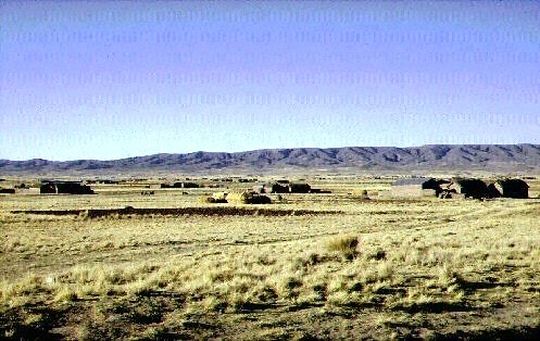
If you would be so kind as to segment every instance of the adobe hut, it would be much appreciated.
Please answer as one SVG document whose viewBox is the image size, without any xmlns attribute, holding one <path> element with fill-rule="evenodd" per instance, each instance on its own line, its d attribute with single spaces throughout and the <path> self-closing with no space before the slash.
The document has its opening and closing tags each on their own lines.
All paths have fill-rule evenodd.
<svg viewBox="0 0 540 341">
<path fill-rule="evenodd" d="M 89 187 L 85 185 L 82 185 L 80 181 L 69 181 L 47 180 L 42 180 L 40 187 L 40 193 L 43 194 L 51 193 L 52 194 L 94 194 L 94 191 Z"/>
<path fill-rule="evenodd" d="M 332 193 L 329 191 L 312 188 L 309 184 L 297 182 L 298 183 L 293 183 L 286 180 L 279 180 L 272 183 L 253 186 L 253 191 L 260 193 L 322 193 Z"/>
<path fill-rule="evenodd" d="M 511 179 L 507 178 L 505 179 L 501 179 L 489 184 L 488 187 L 488 191 L 489 197 L 525 198 L 528 198 L 528 190 L 529 186 L 526 182 L 520 179 Z"/>
<path fill-rule="evenodd" d="M 267 186 L 267 192 L 268 194 L 268 189 L 270 189 L 270 193 L 288 193 L 290 192 L 288 184 L 284 184 L 276 182 Z"/>
<path fill-rule="evenodd" d="M 288 187 L 289 187 L 289 192 L 292 193 L 310 193 L 311 191 L 311 187 L 309 184 L 305 183 L 290 183 Z"/>
<path fill-rule="evenodd" d="M 496 180 L 495 182 L 491 182 L 487 183 L 487 197 L 490 198 L 497 198 L 502 197 L 502 188 L 501 190 L 499 183 L 498 185 Z"/>
<path fill-rule="evenodd" d="M 240 183 L 244 183 L 255 182 L 259 181 L 255 178 L 239 178 L 238 181 Z"/>
<path fill-rule="evenodd" d="M 119 184 L 119 181 L 110 179 L 98 179 L 96 182 L 100 184 Z"/>
<path fill-rule="evenodd" d="M 200 187 L 199 184 L 192 182 L 175 182 L 173 186 L 173 187 L 178 188 L 198 188 Z"/>
<path fill-rule="evenodd" d="M 450 193 L 462 194 L 466 198 L 473 198 L 477 199 L 489 197 L 488 187 L 482 180 L 478 179 L 470 178 L 453 178 L 450 184 L 447 186 L 446 190 Z"/>
<path fill-rule="evenodd" d="M 436 197 L 442 190 L 441 185 L 445 181 L 432 178 L 403 178 L 395 181 L 392 185 L 391 189 L 391 193 L 393 197 L 409 198 L 416 198 L 430 196 Z"/>
</svg>

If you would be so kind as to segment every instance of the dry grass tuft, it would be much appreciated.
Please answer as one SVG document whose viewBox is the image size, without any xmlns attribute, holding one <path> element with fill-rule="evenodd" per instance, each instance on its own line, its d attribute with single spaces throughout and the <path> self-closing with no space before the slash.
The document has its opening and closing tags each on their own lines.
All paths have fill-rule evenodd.
<svg viewBox="0 0 540 341">
<path fill-rule="evenodd" d="M 352 194 L 353 198 L 361 200 L 370 200 L 370 198 L 367 190 L 363 189 L 364 190 L 353 190 L 351 194 Z"/>
<path fill-rule="evenodd" d="M 326 245 L 326 249 L 331 252 L 335 252 L 339 253 L 348 259 L 354 258 L 358 253 L 358 249 L 359 241 L 358 237 L 354 236 L 340 236 L 327 240 Z"/>
</svg>

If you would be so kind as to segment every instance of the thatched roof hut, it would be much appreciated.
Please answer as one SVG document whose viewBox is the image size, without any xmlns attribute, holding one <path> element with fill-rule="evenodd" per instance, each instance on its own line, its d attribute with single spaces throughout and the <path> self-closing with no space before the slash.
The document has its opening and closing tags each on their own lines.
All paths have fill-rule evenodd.
<svg viewBox="0 0 540 341">
<path fill-rule="evenodd" d="M 175 182 L 172 186 L 172 187 L 177 188 L 198 188 L 200 187 L 199 184 L 192 182 Z"/>
<path fill-rule="evenodd" d="M 94 191 L 88 186 L 82 185 L 80 181 L 72 181 L 50 180 L 42 180 L 40 187 L 40 193 L 45 194 L 94 194 Z"/>
<path fill-rule="evenodd" d="M 290 194 L 291 193 L 310 193 L 311 191 L 311 187 L 309 184 L 305 183 L 290 183 L 288 187 L 289 187 Z"/>
<path fill-rule="evenodd" d="M 488 190 L 491 197 L 496 197 L 519 198 L 528 198 L 528 190 L 529 186 L 524 180 L 518 179 L 511 179 L 507 178 L 505 179 L 500 179 L 488 185 Z"/>
<path fill-rule="evenodd" d="M 497 198 L 502 197 L 502 189 L 499 184 L 496 183 L 498 182 L 491 182 L 487 184 L 487 197 L 490 198 Z"/>
<path fill-rule="evenodd" d="M 271 190 L 269 191 L 272 193 L 288 193 L 290 192 L 289 187 L 288 185 L 283 185 L 279 183 L 275 182 L 277 183 L 270 184 L 267 188 Z"/>
<path fill-rule="evenodd" d="M 453 178 L 448 186 L 448 190 L 452 191 L 453 190 L 459 194 L 463 194 L 465 198 L 474 198 L 479 199 L 488 197 L 488 188 L 486 184 L 482 180 L 473 178 Z"/>
</svg>

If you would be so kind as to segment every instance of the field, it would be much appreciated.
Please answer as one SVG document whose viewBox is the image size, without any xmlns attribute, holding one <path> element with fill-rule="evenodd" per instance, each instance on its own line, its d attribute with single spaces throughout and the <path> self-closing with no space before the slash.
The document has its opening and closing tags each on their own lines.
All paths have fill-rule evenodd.
<svg viewBox="0 0 540 341">
<path fill-rule="evenodd" d="M 231 210 L 231 204 L 204 204 L 198 199 L 213 189 L 156 189 L 153 196 L 140 196 L 149 180 L 113 185 L 95 185 L 96 195 L 49 195 L 27 194 L 1 195 L 0 200 L 0 338 L 125 339 L 414 339 L 499 338 L 537 339 L 540 335 L 540 202 L 540 180 L 529 180 L 531 199 L 463 200 L 443 200 L 428 198 L 416 200 L 395 200 L 384 196 L 393 179 L 346 176 L 330 176 L 323 178 L 307 178 L 316 187 L 332 190 L 332 194 L 286 194 L 269 205 L 237 205 Z M 127 206 L 138 208 L 182 208 L 181 213 L 169 214 L 165 211 L 143 214 L 113 213 L 98 217 L 88 216 L 86 209 L 120 209 Z M 16 210 L 64 210 L 67 214 L 12 213 Z M 365 189 L 372 200 L 364 200 L 353 194 Z M 232 183 L 223 185 L 248 188 L 250 184 Z"/>
</svg>

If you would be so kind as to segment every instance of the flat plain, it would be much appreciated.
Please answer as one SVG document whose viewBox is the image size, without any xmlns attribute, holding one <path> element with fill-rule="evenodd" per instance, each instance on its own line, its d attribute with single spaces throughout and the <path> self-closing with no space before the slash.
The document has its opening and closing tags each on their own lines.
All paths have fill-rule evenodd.
<svg viewBox="0 0 540 341">
<path fill-rule="evenodd" d="M 385 196 L 393 179 L 389 177 L 333 176 L 307 178 L 308 182 L 316 187 L 331 190 L 331 194 L 294 194 L 272 195 L 273 203 L 268 205 L 237 205 L 239 215 L 226 210 L 232 204 L 201 204 L 200 197 L 211 193 L 215 189 L 156 189 L 154 196 L 140 194 L 153 180 L 130 181 L 116 185 L 95 185 L 96 195 L 40 195 L 32 192 L 0 196 L 0 338 L 105 339 L 441 339 L 513 338 L 538 339 L 540 330 L 540 180 L 529 180 L 531 199 L 447 200 L 432 198 L 397 200 Z M 84 210 L 126 208 L 186 208 L 183 214 L 113 214 L 96 218 L 89 217 Z M 80 214 L 50 215 L 12 212 L 16 210 L 82 210 Z M 225 183 L 228 187 L 248 188 L 251 184 Z M 367 189 L 370 201 L 354 195 Z M 194 207 L 208 207 L 206 211 L 189 211 Z"/>
</svg>

